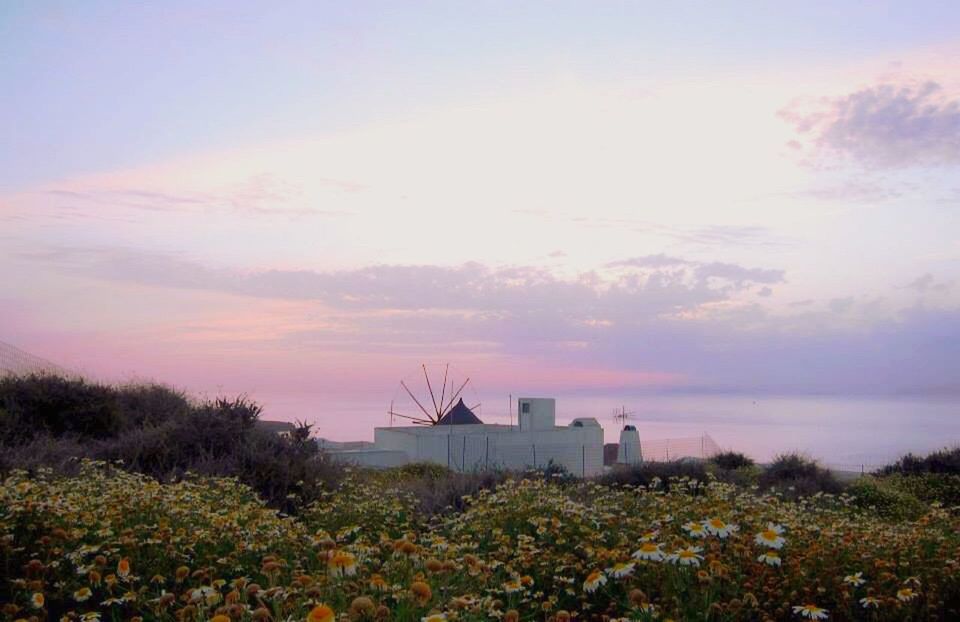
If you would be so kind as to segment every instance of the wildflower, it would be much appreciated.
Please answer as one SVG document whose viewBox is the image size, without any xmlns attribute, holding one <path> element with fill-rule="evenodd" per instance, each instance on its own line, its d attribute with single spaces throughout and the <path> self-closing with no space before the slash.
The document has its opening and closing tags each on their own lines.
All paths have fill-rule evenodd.
<svg viewBox="0 0 960 622">
<path fill-rule="evenodd" d="M 335 618 L 335 613 L 332 608 L 325 604 L 321 603 L 314 607 L 308 614 L 306 618 L 306 622 L 334 622 Z"/>
<path fill-rule="evenodd" d="M 94 611 L 85 613 L 81 617 L 82 622 L 99 622 L 101 618 L 101 613 Z"/>
<path fill-rule="evenodd" d="M 45 599 L 44 594 L 37 592 L 32 595 L 30 601 L 32 607 L 36 609 L 42 609 L 45 603 Z"/>
<path fill-rule="evenodd" d="M 519 579 L 511 579 L 503 584 L 503 588 L 504 592 L 509 594 L 518 592 L 523 589 L 523 585 Z"/>
<path fill-rule="evenodd" d="M 355 617 L 366 617 L 371 615 L 375 610 L 375 604 L 371 598 L 364 596 L 360 596 L 353 599 L 349 609 L 351 614 Z"/>
<path fill-rule="evenodd" d="M 435 613 L 421 618 L 421 622 L 446 622 L 447 618 L 446 614 L 442 613 Z"/>
<path fill-rule="evenodd" d="M 117 571 L 117 575 L 122 579 L 127 579 L 130 574 L 130 562 L 128 558 L 123 558 L 118 562 Z"/>
<path fill-rule="evenodd" d="M 663 561 L 664 559 L 664 555 L 661 549 L 661 545 L 651 542 L 643 542 L 638 550 L 634 551 L 632 555 L 634 559 L 640 560 Z"/>
<path fill-rule="evenodd" d="M 717 518 L 711 518 L 706 521 L 704 525 L 708 533 L 715 535 L 720 538 L 725 538 L 737 532 L 740 528 L 735 524 L 731 523 L 727 523 L 721 519 Z"/>
<path fill-rule="evenodd" d="M 607 583 L 607 579 L 605 575 L 598 570 L 595 570 L 589 574 L 583 585 L 583 589 L 588 593 L 593 593 L 601 586 Z"/>
<path fill-rule="evenodd" d="M 658 536 L 659 532 L 658 530 L 654 530 L 643 533 L 640 538 L 641 542 L 649 542 L 654 540 Z"/>
<path fill-rule="evenodd" d="M 684 547 L 669 556 L 669 561 L 681 565 L 686 565 L 698 567 L 703 559 L 703 556 L 698 554 L 702 551 L 702 547 Z"/>
<path fill-rule="evenodd" d="M 780 555 L 775 551 L 766 551 L 757 558 L 758 562 L 764 563 L 770 566 L 780 566 L 782 562 Z"/>
<path fill-rule="evenodd" d="M 87 587 L 83 587 L 73 593 L 74 600 L 78 602 L 84 602 L 90 598 L 93 592 Z"/>
<path fill-rule="evenodd" d="M 410 590 L 416 601 L 422 606 L 429 602 L 432 598 L 432 591 L 430 587 L 427 583 L 420 581 L 416 581 L 411 584 Z"/>
<path fill-rule="evenodd" d="M 782 536 L 784 530 L 782 526 L 771 523 L 768 524 L 766 529 L 756 534 L 755 539 L 756 544 L 776 549 L 782 548 L 786 541 Z"/>
<path fill-rule="evenodd" d="M 874 608 L 878 608 L 880 604 L 880 600 L 878 598 L 871 596 L 867 596 L 859 600 L 861 606 L 865 609 Z"/>
<path fill-rule="evenodd" d="M 337 551 L 331 557 L 329 561 L 328 568 L 331 576 L 337 577 L 352 576 L 356 574 L 357 565 L 355 556 L 351 553 L 346 551 Z"/>
<path fill-rule="evenodd" d="M 231 618 L 229 616 L 222 614 L 218 614 L 210 618 L 209 622 L 231 622 Z"/>
<path fill-rule="evenodd" d="M 896 596 L 897 599 L 902 602 L 908 602 L 913 600 L 918 597 L 918 593 L 912 588 L 908 587 L 903 587 L 897 591 Z"/>
<path fill-rule="evenodd" d="M 696 538 L 703 538 L 708 535 L 705 524 L 701 522 L 689 522 L 682 525 L 683 529 L 687 531 L 690 536 Z"/>
<path fill-rule="evenodd" d="M 378 592 L 382 592 L 386 591 L 387 587 L 387 583 L 380 574 L 373 574 L 370 578 L 369 582 L 371 589 Z"/>
<path fill-rule="evenodd" d="M 843 582 L 848 585 L 855 587 L 859 587 L 867 582 L 862 578 L 863 572 L 857 572 L 855 573 L 844 577 Z"/>
<path fill-rule="evenodd" d="M 617 579 L 626 578 L 633 574 L 635 568 L 635 564 L 631 562 L 621 562 L 615 564 L 612 568 L 607 569 L 607 573 L 611 576 Z"/>
<path fill-rule="evenodd" d="M 806 604 L 792 607 L 794 613 L 808 619 L 820 620 L 827 619 L 828 613 L 826 609 L 817 606 L 813 604 Z"/>
</svg>

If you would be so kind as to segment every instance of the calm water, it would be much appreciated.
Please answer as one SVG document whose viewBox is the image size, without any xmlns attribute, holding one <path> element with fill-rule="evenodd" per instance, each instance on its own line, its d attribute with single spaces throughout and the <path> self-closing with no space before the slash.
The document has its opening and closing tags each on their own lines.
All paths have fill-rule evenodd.
<svg viewBox="0 0 960 622">
<path fill-rule="evenodd" d="M 713 396 L 647 396 L 638 397 L 622 396 L 601 397 L 557 396 L 558 422 L 562 424 L 578 416 L 594 416 L 604 425 L 606 442 L 617 442 L 619 427 L 612 417 L 613 410 L 622 405 L 635 413 L 630 422 L 638 428 L 642 440 L 698 436 L 707 432 L 721 447 L 745 452 L 759 460 L 766 460 L 780 452 L 801 451 L 832 465 L 853 467 L 882 465 L 907 452 L 921 453 L 960 443 L 960 400 L 935 399 L 882 399 Z M 315 429 L 320 436 L 336 440 L 372 440 L 374 426 L 389 425 L 385 406 L 379 403 L 343 402 L 318 404 L 315 398 L 273 398 L 261 396 L 267 407 L 267 418 L 305 419 L 315 423 Z M 508 423 L 507 399 L 484 399 L 481 416 L 488 423 Z"/>
</svg>

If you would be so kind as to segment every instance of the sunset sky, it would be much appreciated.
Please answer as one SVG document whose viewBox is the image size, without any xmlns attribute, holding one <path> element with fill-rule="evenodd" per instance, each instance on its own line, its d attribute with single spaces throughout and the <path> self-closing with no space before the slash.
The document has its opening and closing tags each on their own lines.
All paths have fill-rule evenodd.
<svg viewBox="0 0 960 622">
<path fill-rule="evenodd" d="M 452 361 L 489 394 L 625 391 L 960 395 L 960 2 L 629 2 L 155 2 L 9 2 L 0 4 L 0 340 L 103 379 L 154 378 L 197 392 L 247 392 L 274 404 L 276 416 L 292 417 L 313 400 L 389 394 L 420 361 Z"/>
</svg>

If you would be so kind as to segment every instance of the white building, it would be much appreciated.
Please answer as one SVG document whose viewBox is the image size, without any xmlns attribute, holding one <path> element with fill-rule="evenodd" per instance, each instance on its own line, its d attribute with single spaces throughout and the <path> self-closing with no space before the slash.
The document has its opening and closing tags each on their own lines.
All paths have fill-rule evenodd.
<svg viewBox="0 0 960 622">
<path fill-rule="evenodd" d="M 484 424 L 460 400 L 436 425 L 385 427 L 375 428 L 373 444 L 321 442 L 326 450 L 338 459 L 360 465 L 379 467 L 397 466 L 414 462 L 433 462 L 461 472 L 489 469 L 513 469 L 544 468 L 552 463 L 563 467 L 572 474 L 587 477 L 603 473 L 603 430 L 595 418 L 579 418 L 564 426 L 556 426 L 555 400 L 551 398 L 520 398 L 517 403 L 518 425 Z"/>
</svg>

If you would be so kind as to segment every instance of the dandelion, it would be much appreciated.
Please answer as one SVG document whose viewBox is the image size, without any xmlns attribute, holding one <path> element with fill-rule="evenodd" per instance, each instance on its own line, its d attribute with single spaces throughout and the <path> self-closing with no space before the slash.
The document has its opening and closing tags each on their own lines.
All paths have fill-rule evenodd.
<svg viewBox="0 0 960 622">
<path fill-rule="evenodd" d="M 651 542 L 643 542 L 640 547 L 640 548 L 633 552 L 632 557 L 638 560 L 663 561 L 665 557 L 661 549 L 661 545 Z"/>
<path fill-rule="evenodd" d="M 607 570 L 607 573 L 611 576 L 617 579 L 626 578 L 633 574 L 635 568 L 635 564 L 631 562 L 621 562 L 616 564 Z"/>
<path fill-rule="evenodd" d="M 312 608 L 306 617 L 306 622 L 334 622 L 335 618 L 335 613 L 332 608 L 325 604 L 321 603 Z"/>
<path fill-rule="evenodd" d="M 684 547 L 669 556 L 669 561 L 681 565 L 698 567 L 703 559 L 703 555 L 698 554 L 702 551 L 702 547 Z"/>
<path fill-rule="evenodd" d="M 726 538 L 735 533 L 740 529 L 736 524 L 731 523 L 727 523 L 721 519 L 717 518 L 711 518 L 706 521 L 704 525 L 708 533 L 716 536 L 722 539 Z"/>
<path fill-rule="evenodd" d="M 859 601 L 863 609 L 867 609 L 874 608 L 874 609 L 878 608 L 880 604 L 880 600 L 878 598 L 871 596 L 867 596 L 860 599 Z"/>
<path fill-rule="evenodd" d="M 32 595 L 30 601 L 32 607 L 36 609 L 42 609 L 45 603 L 45 599 L 44 594 L 37 592 Z"/>
<path fill-rule="evenodd" d="M 757 561 L 765 564 L 771 566 L 780 566 L 782 562 L 780 555 L 775 551 L 766 551 L 757 558 Z"/>
<path fill-rule="evenodd" d="M 84 602 L 88 600 L 92 595 L 91 589 L 87 587 L 83 587 L 73 593 L 74 600 L 78 602 Z"/>
<path fill-rule="evenodd" d="M 858 587 L 866 583 L 865 579 L 862 578 L 863 572 L 857 572 L 850 575 L 846 575 L 842 582 L 853 587 Z"/>
<path fill-rule="evenodd" d="M 336 577 L 352 576 L 356 574 L 357 568 L 357 564 L 355 556 L 351 553 L 347 551 L 336 551 L 330 558 L 328 568 L 330 575 Z"/>
<path fill-rule="evenodd" d="M 691 537 L 698 538 L 705 538 L 708 534 L 705 524 L 701 522 L 688 522 L 681 526 Z"/>
<path fill-rule="evenodd" d="M 605 575 L 598 570 L 595 570 L 590 573 L 584 582 L 583 589 L 588 593 L 593 593 L 601 586 L 607 583 L 607 579 Z"/>
<path fill-rule="evenodd" d="M 897 591 L 896 596 L 897 599 L 902 602 L 909 602 L 913 600 L 919 596 L 919 595 L 913 588 L 909 587 L 903 587 Z"/>
<path fill-rule="evenodd" d="M 782 548 L 786 541 L 782 536 L 784 529 L 782 526 L 772 523 L 768 523 L 767 528 L 755 535 L 755 540 L 756 544 L 776 549 Z"/>
<path fill-rule="evenodd" d="M 808 619 L 819 620 L 827 619 L 828 615 L 828 611 L 825 609 L 812 604 L 794 606 L 792 609 L 795 614 L 799 614 L 800 616 Z"/>
</svg>

